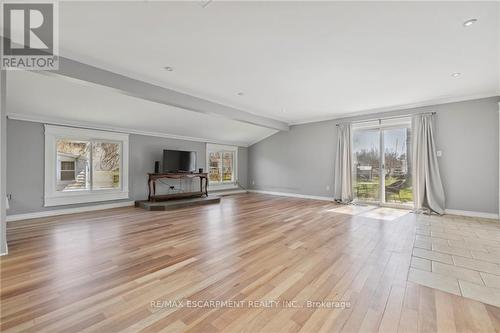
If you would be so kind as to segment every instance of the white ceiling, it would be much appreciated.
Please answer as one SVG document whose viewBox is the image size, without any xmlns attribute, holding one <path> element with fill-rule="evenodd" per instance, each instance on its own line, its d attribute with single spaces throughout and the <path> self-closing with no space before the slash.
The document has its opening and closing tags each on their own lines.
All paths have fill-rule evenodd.
<svg viewBox="0 0 500 333">
<path fill-rule="evenodd" d="M 201 1 L 185 2 L 161 2 L 155 1 L 113 2 L 60 2 L 60 46 L 62 55 L 92 65 L 256 114 L 292 123 L 347 116 L 363 112 L 396 108 L 402 106 L 489 96 L 499 94 L 500 58 L 499 17 L 500 3 L 490 2 L 212 2 L 204 9 Z M 272 130 L 143 101 L 127 96 L 109 96 L 95 88 L 85 91 L 92 99 L 79 92 L 80 85 L 50 82 L 61 90 L 54 91 L 45 86 L 52 78 L 26 73 L 9 74 L 16 89 L 28 87 L 35 95 L 28 101 L 22 93 L 9 88 L 13 103 L 24 112 L 40 113 L 90 122 L 105 122 L 115 126 L 135 126 L 140 129 L 207 138 L 212 140 L 251 143 L 272 134 Z M 479 21 L 470 27 L 463 27 L 463 21 L 475 17 Z M 450 75 L 460 71 L 463 75 L 457 79 Z M 200 124 L 194 132 L 188 124 Z M 154 122 L 142 119 L 145 112 Z M 173 72 L 164 70 L 165 65 L 173 67 Z M 52 96 L 54 100 L 45 99 L 43 93 Z M 74 107 L 76 101 L 82 101 L 82 106 Z M 74 108 L 86 111 L 77 114 Z M 165 119 L 176 119 L 174 124 Z"/>
<path fill-rule="evenodd" d="M 9 114 L 15 118 L 35 120 L 39 119 L 58 123 L 116 130 L 126 130 L 127 132 L 170 136 L 192 140 L 239 145 L 246 146 L 272 134 L 277 131 L 224 118 L 185 110 L 118 93 L 111 90 L 92 85 L 84 85 L 74 80 L 22 71 L 12 71 L 7 74 L 8 85 L 7 90 L 7 109 Z"/>
<path fill-rule="evenodd" d="M 204 9 L 201 1 L 185 2 L 147 2 L 64 2 L 60 8 L 61 27 L 60 32 L 62 53 L 107 68 L 200 97 L 262 115 L 291 122 L 340 116 L 355 112 L 444 99 L 498 94 L 499 90 L 499 3 L 495 2 L 220 2 L 213 1 Z M 468 28 L 463 27 L 463 21 L 477 17 L 478 23 Z M 464 73 L 458 80 L 450 76 L 454 72 Z M 174 67 L 173 73 L 163 70 L 164 65 Z M 240 91 L 246 95 L 237 96 Z"/>
</svg>

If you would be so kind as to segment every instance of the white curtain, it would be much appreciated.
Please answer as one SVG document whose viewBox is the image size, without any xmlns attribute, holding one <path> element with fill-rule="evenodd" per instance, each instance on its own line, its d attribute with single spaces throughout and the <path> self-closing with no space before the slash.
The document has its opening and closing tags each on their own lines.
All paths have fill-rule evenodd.
<svg viewBox="0 0 500 333">
<path fill-rule="evenodd" d="M 426 209 L 441 215 L 444 214 L 445 206 L 445 196 L 440 175 L 433 133 L 434 123 L 434 116 L 429 114 L 413 116 L 412 123 L 413 145 L 413 193 L 415 210 L 419 211 Z"/>
<path fill-rule="evenodd" d="M 334 177 L 334 200 L 344 203 L 348 203 L 353 200 L 352 185 L 352 165 L 351 142 L 351 124 L 338 124 L 338 135 Z"/>
</svg>

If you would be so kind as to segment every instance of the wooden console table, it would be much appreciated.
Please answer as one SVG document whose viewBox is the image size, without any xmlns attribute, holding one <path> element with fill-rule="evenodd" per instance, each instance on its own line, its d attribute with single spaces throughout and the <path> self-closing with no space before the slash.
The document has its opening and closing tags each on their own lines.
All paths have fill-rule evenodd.
<svg viewBox="0 0 500 333">
<path fill-rule="evenodd" d="M 148 201 L 154 202 L 155 201 L 162 201 L 179 198 L 194 197 L 208 196 L 208 173 L 148 173 Z M 200 191 L 187 192 L 159 195 L 156 194 L 156 181 L 160 179 L 192 179 L 195 178 L 200 178 Z"/>
</svg>

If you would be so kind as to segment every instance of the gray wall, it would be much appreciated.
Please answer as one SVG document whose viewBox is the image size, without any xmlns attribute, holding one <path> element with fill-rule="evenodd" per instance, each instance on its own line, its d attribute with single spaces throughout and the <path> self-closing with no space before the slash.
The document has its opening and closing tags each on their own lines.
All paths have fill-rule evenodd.
<svg viewBox="0 0 500 333">
<path fill-rule="evenodd" d="M 7 215 L 37 212 L 47 210 L 95 205 L 95 203 L 72 205 L 67 205 L 60 207 L 43 207 L 44 185 L 44 125 L 40 123 L 21 121 L 8 119 L 7 124 L 7 193 L 13 195 Z M 130 199 L 135 200 L 147 198 L 147 172 L 154 172 L 154 161 L 161 161 L 163 149 L 173 149 L 197 151 L 197 166 L 205 169 L 206 151 L 206 143 L 198 142 L 138 135 L 131 134 L 129 141 L 130 150 L 129 165 L 129 183 Z M 247 187 L 247 148 L 240 147 L 238 153 L 238 173 L 241 185 Z M 100 204 L 112 203 L 118 201 L 107 201 Z"/>
<path fill-rule="evenodd" d="M 249 148 L 249 169 L 248 177 L 249 187 L 253 189 L 333 197 L 333 178 L 337 131 L 335 124 L 340 121 L 368 119 L 383 116 L 408 114 L 433 111 L 437 112 L 436 137 L 438 149 L 443 151 L 443 156 L 439 158 L 440 168 L 447 198 L 445 207 L 452 209 L 492 213 L 498 213 L 499 156 L 498 97 L 431 106 L 336 120 L 293 126 L 289 132 L 280 132 L 254 145 Z"/>
<path fill-rule="evenodd" d="M 336 138 L 335 123 L 331 122 L 321 122 L 291 127 L 289 132 L 280 132 L 254 145 L 249 148 L 249 184 L 250 188 L 263 190 L 325 196 L 330 196 L 333 189 L 333 167 L 335 156 L 334 142 Z M 325 188 L 329 185 L 330 191 Z"/>
<path fill-rule="evenodd" d="M 443 156 L 439 158 L 440 166 L 447 198 L 446 208 L 452 209 L 494 213 L 498 211 L 498 98 L 484 99 L 425 107 L 344 119 L 349 120 L 367 119 L 381 116 L 437 111 L 436 137 L 438 148 L 443 151 Z M 239 180 L 242 186 L 255 189 L 331 197 L 333 188 L 333 169 L 335 156 L 336 130 L 335 124 L 342 120 L 334 120 L 293 126 L 289 132 L 280 132 L 248 148 L 239 148 L 238 161 Z M 13 120 L 7 120 L 7 193 L 14 195 L 8 215 L 62 208 L 58 207 L 43 207 L 43 189 L 44 147 L 43 124 Z M 198 151 L 198 166 L 205 168 L 205 143 L 136 135 L 130 135 L 130 197 L 135 200 L 145 198 L 147 189 L 145 182 L 146 173 L 153 170 L 153 161 L 161 159 L 162 149 L 166 148 Z"/>
<path fill-rule="evenodd" d="M 147 172 L 154 172 L 154 161 L 160 161 L 162 164 L 163 149 L 195 151 L 197 154 L 197 167 L 205 169 L 206 151 L 206 143 L 181 140 L 153 137 L 138 135 L 130 135 L 129 143 L 130 147 L 130 166 L 129 175 L 130 195 L 132 199 L 147 199 Z"/>
<path fill-rule="evenodd" d="M 238 182 L 242 188 L 246 189 L 247 187 L 248 189 L 248 148 L 246 147 L 238 147 L 238 157 L 237 161 L 238 177 Z"/>
</svg>

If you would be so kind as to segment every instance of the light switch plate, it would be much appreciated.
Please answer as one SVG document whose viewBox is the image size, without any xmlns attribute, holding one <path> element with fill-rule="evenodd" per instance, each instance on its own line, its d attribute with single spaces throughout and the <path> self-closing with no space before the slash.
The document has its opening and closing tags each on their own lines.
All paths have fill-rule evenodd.
<svg viewBox="0 0 500 333">
<path fill-rule="evenodd" d="M 437 157 L 441 157 L 442 155 L 442 151 L 440 150 L 439 149 L 436 153 Z"/>
</svg>

